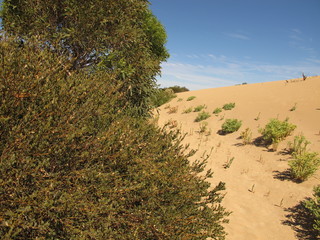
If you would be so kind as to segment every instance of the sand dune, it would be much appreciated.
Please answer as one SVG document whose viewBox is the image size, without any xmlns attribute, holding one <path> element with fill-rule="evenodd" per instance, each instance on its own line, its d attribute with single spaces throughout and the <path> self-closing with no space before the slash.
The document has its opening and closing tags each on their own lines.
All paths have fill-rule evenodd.
<svg viewBox="0 0 320 240">
<path fill-rule="evenodd" d="M 320 171 L 303 183 L 296 183 L 286 176 L 285 172 L 288 168 L 289 155 L 280 153 L 287 147 L 287 142 L 292 140 L 294 136 L 302 132 L 311 143 L 309 149 L 320 153 L 320 76 L 315 77 L 308 77 L 305 81 L 299 79 L 243 85 L 212 89 L 193 91 L 181 93 L 169 103 L 160 107 L 159 125 L 163 125 L 169 121 L 175 121 L 182 132 L 187 134 L 184 141 L 199 152 L 193 158 L 198 158 L 211 152 L 207 167 L 214 171 L 214 178 L 209 180 L 215 185 L 220 181 L 225 181 L 227 187 L 226 194 L 223 204 L 229 210 L 233 212 L 229 217 L 230 223 L 225 226 L 228 234 L 227 239 L 234 240 L 283 240 L 304 239 L 292 224 L 285 223 L 294 221 L 294 218 L 287 217 L 296 213 L 292 209 L 307 197 L 312 196 L 313 187 L 320 183 Z M 260 136 L 258 129 L 264 126 L 272 118 L 283 120 L 288 117 L 291 123 L 296 124 L 297 128 L 292 135 L 279 144 L 277 152 L 268 151 L 266 147 L 251 145 L 242 145 L 242 141 L 239 137 L 241 132 L 248 127 L 252 130 L 254 139 Z M 211 131 L 206 134 L 199 134 L 199 123 L 194 121 L 198 113 L 194 112 L 183 114 L 184 110 L 190 107 L 195 107 L 203 104 L 207 105 L 205 111 L 210 113 L 211 117 L 204 121 L 208 123 L 207 129 Z M 222 123 L 228 118 L 236 118 L 242 121 L 242 126 L 238 132 L 222 136 L 217 133 L 221 128 Z M 221 112 L 217 117 L 211 112 L 216 108 L 230 102 L 237 104 L 233 110 Z M 176 113 L 169 113 L 168 105 L 179 108 Z M 234 156 L 234 159 L 230 167 L 225 169 L 224 164 Z M 193 101 L 186 101 L 189 96 L 197 96 Z M 295 111 L 291 110 L 295 105 Z"/>
</svg>

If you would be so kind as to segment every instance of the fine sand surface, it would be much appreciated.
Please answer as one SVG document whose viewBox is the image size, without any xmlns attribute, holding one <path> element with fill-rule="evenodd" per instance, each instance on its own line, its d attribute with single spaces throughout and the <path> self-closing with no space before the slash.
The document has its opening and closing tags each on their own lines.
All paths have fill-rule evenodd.
<svg viewBox="0 0 320 240">
<path fill-rule="evenodd" d="M 278 240 L 309 239 L 304 233 L 304 229 L 300 227 L 296 208 L 303 199 L 312 196 L 314 186 L 320 183 L 320 171 L 303 183 L 295 183 L 286 172 L 290 155 L 284 153 L 288 141 L 292 141 L 294 136 L 302 133 L 311 143 L 308 149 L 320 153 L 320 76 L 316 77 L 309 77 L 304 81 L 300 79 L 295 79 L 202 90 L 179 93 L 176 98 L 159 108 L 159 119 L 158 124 L 161 126 L 170 121 L 177 124 L 177 128 L 186 136 L 184 142 L 190 144 L 190 148 L 199 150 L 191 160 L 198 159 L 210 153 L 207 166 L 213 170 L 214 174 L 213 178 L 208 180 L 215 186 L 220 180 L 226 183 L 226 193 L 223 205 L 232 213 L 229 217 L 230 223 L 225 225 L 228 240 Z M 298 125 L 293 134 L 280 143 L 276 152 L 271 151 L 267 147 L 252 145 L 243 145 L 239 134 L 247 128 L 252 129 L 252 140 L 260 136 L 258 129 L 265 126 L 271 118 L 277 118 L 284 121 L 288 116 L 290 123 Z M 204 110 L 210 113 L 211 117 L 205 120 L 208 124 L 207 128 L 209 132 L 203 134 L 199 134 L 199 123 L 194 121 L 198 113 L 194 112 L 183 114 L 184 109 L 204 104 L 208 107 Z M 217 134 L 226 118 L 236 118 L 242 121 L 242 127 L 236 132 L 225 136 Z M 229 102 L 235 102 L 235 108 L 229 111 L 223 111 L 217 116 L 212 113 L 215 108 L 220 107 Z M 229 168 L 224 168 L 224 164 L 234 156 L 233 162 Z M 169 106 L 178 108 L 177 113 L 169 113 Z M 197 96 L 193 101 L 187 101 L 188 96 Z M 294 111 L 289 110 L 296 106 Z"/>
</svg>

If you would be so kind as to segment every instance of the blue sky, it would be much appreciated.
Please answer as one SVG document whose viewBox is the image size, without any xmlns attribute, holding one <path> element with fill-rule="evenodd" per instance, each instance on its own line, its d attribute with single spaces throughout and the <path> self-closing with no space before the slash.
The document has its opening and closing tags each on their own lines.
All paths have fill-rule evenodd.
<svg viewBox="0 0 320 240">
<path fill-rule="evenodd" d="M 157 79 L 161 87 L 166 87 L 176 85 L 185 86 L 191 90 L 229 86 L 245 82 L 252 83 L 281 80 L 301 77 L 303 71 L 307 76 L 320 75 L 320 0 L 188 0 L 151 0 L 151 9 L 165 27 L 168 37 L 167 47 L 171 56 L 168 61 L 162 64 L 162 75 Z"/>
</svg>

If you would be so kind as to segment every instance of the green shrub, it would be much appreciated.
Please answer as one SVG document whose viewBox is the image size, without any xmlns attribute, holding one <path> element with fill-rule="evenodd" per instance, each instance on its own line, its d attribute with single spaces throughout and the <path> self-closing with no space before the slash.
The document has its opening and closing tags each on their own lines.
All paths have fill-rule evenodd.
<svg viewBox="0 0 320 240">
<path fill-rule="evenodd" d="M 191 101 L 197 97 L 195 96 L 191 96 L 187 98 L 187 101 Z"/>
<path fill-rule="evenodd" d="M 194 112 L 199 112 L 205 108 L 207 106 L 203 105 L 200 105 L 194 108 Z"/>
<path fill-rule="evenodd" d="M 264 129 L 260 129 L 259 131 L 262 135 L 262 137 L 266 144 L 270 145 L 271 144 L 277 144 L 292 133 L 296 127 L 296 125 L 294 125 L 288 122 L 288 120 L 282 121 L 281 121 L 277 119 L 271 119 Z"/>
<path fill-rule="evenodd" d="M 153 95 L 150 98 L 151 105 L 155 107 L 158 107 L 168 102 L 172 99 L 176 97 L 176 94 L 170 89 L 161 90 L 163 89 L 157 89 Z"/>
<path fill-rule="evenodd" d="M 238 131 L 238 130 L 241 126 L 242 125 L 242 121 L 237 119 L 226 119 L 224 123 L 222 125 L 222 133 L 226 134 L 229 133 L 234 133 L 232 132 Z"/>
<path fill-rule="evenodd" d="M 193 109 L 194 108 L 190 107 L 186 109 L 182 112 L 185 113 L 189 113 L 193 111 Z"/>
<path fill-rule="evenodd" d="M 308 146 L 311 142 L 306 139 L 305 136 L 301 135 L 297 135 L 299 136 L 295 136 L 294 141 L 293 143 L 289 142 L 288 144 L 289 148 L 289 152 L 294 156 L 296 155 L 300 155 L 306 152 L 307 150 L 307 144 Z"/>
<path fill-rule="evenodd" d="M 188 88 L 175 85 L 176 86 L 169 87 L 165 89 L 172 89 L 174 93 L 177 93 L 189 91 L 189 89 Z"/>
<path fill-rule="evenodd" d="M 224 104 L 222 108 L 225 110 L 230 110 L 234 108 L 235 107 L 235 103 L 227 103 L 229 104 Z"/>
<path fill-rule="evenodd" d="M 222 108 L 216 108 L 213 112 L 213 114 L 220 114 L 218 113 L 222 112 Z"/>
<path fill-rule="evenodd" d="M 199 122 L 208 118 L 211 116 L 208 112 L 203 111 L 199 113 L 198 114 L 198 115 L 195 120 L 195 122 Z"/>
<path fill-rule="evenodd" d="M 289 161 L 289 165 L 291 169 L 292 176 L 297 180 L 299 181 L 303 181 L 314 174 L 317 170 L 320 165 L 320 158 L 319 158 L 317 153 L 315 152 L 303 152 L 305 153 L 295 155 L 293 160 Z"/>
<path fill-rule="evenodd" d="M 83 70 L 70 73 L 71 65 L 67 60 L 28 41 L 22 47 L 20 42 L 7 40 L 2 38 L 0 42 L 0 131 L 0 194 L 1 198 L 0 211 L 0 239 L 126 239 L 223 239 L 225 234 L 222 225 L 227 214 L 221 203 L 223 197 L 219 192 L 225 188 L 223 182 L 212 188 L 207 180 L 213 174 L 209 171 L 203 174 L 205 167 L 205 161 L 190 162 L 188 157 L 192 155 L 182 144 L 182 137 L 176 132 L 160 129 L 142 118 L 132 117 L 130 109 L 125 109 L 127 98 L 120 92 L 113 75 L 103 71 L 90 72 Z"/>
<path fill-rule="evenodd" d="M 319 185 L 314 188 L 314 195 L 313 193 L 314 198 L 309 200 L 307 200 L 304 202 L 304 206 L 308 209 L 311 214 L 313 218 L 313 228 L 317 233 L 319 237 L 320 235 L 320 185 Z"/>
</svg>

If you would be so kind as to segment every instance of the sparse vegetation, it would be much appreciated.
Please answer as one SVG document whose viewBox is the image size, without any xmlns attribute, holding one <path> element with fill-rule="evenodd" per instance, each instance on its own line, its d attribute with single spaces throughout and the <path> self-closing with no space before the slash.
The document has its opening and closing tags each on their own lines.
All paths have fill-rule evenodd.
<svg viewBox="0 0 320 240">
<path fill-rule="evenodd" d="M 206 106 L 204 105 L 198 105 L 200 106 L 196 106 L 193 111 L 195 112 L 199 112 L 206 108 Z"/>
<path fill-rule="evenodd" d="M 178 106 L 174 106 L 176 107 L 170 107 L 168 113 L 170 114 L 177 113 L 178 109 Z"/>
<path fill-rule="evenodd" d="M 184 101 L 182 100 L 184 99 L 180 98 L 176 101 L 179 102 Z"/>
<path fill-rule="evenodd" d="M 192 109 L 194 108 L 190 107 L 186 109 L 182 112 L 186 114 L 192 112 L 194 110 Z"/>
<path fill-rule="evenodd" d="M 222 113 L 222 108 L 218 108 L 220 107 L 216 108 L 213 112 L 213 114 L 217 114 L 216 115 L 220 113 L 221 111 Z"/>
<path fill-rule="evenodd" d="M 288 142 L 288 149 L 289 153 L 290 153 L 294 156 L 296 155 L 300 155 L 306 152 L 307 150 L 307 146 L 312 142 L 308 141 L 301 133 L 301 135 L 295 136 L 293 144 L 292 142 Z"/>
<path fill-rule="evenodd" d="M 195 120 L 195 122 L 199 122 L 204 120 L 210 117 L 211 115 L 207 112 L 203 111 L 199 113 L 198 114 L 198 115 Z"/>
<path fill-rule="evenodd" d="M 225 110 L 230 110 L 234 108 L 235 107 L 235 103 L 226 103 L 228 104 L 224 104 L 222 108 Z"/>
<path fill-rule="evenodd" d="M 295 105 L 289 110 L 291 111 L 295 111 L 297 106 L 297 103 L 293 104 Z"/>
<path fill-rule="evenodd" d="M 199 132 L 200 133 L 205 133 L 207 130 L 208 122 L 203 122 L 199 124 L 200 129 Z"/>
<path fill-rule="evenodd" d="M 317 233 L 318 237 L 320 237 L 320 185 L 319 185 L 314 188 L 314 190 L 313 199 L 311 199 L 304 201 L 304 206 L 308 209 L 310 213 L 313 218 L 313 228 Z"/>
<path fill-rule="evenodd" d="M 233 156 L 231 159 L 227 159 L 229 160 L 225 163 L 227 164 L 224 164 L 224 168 L 226 169 L 230 168 L 231 165 L 235 158 Z"/>
<path fill-rule="evenodd" d="M 241 135 L 240 135 L 243 141 L 243 143 L 244 145 L 249 144 L 251 143 L 252 139 L 252 130 L 251 132 L 250 128 L 246 128 L 242 133 L 241 131 Z"/>
<path fill-rule="evenodd" d="M 320 165 L 320 158 L 319 158 L 317 153 L 315 152 L 303 152 L 305 153 L 295 155 L 293 156 L 293 160 L 289 161 L 289 164 L 293 178 L 299 181 L 304 181 L 306 180 L 315 173 Z"/>
<path fill-rule="evenodd" d="M 261 115 L 260 111 L 257 116 L 254 120 L 258 121 L 260 118 L 260 113 Z"/>
<path fill-rule="evenodd" d="M 197 97 L 195 96 L 191 96 L 187 98 L 187 101 L 191 101 L 195 99 Z"/>
<path fill-rule="evenodd" d="M 259 131 L 262 135 L 263 140 L 264 140 L 267 145 L 273 144 L 273 150 L 278 150 L 274 148 L 276 148 L 278 143 L 284 139 L 292 133 L 296 127 L 296 125 L 289 123 L 287 118 L 285 121 L 281 121 L 277 119 L 271 119 L 268 124 L 264 128 L 259 130 Z"/>
<path fill-rule="evenodd" d="M 242 125 L 242 121 L 237 119 L 226 119 L 224 123 L 222 125 L 222 130 L 221 130 L 223 134 L 233 133 L 234 132 L 238 131 L 238 130 L 241 126 Z"/>
</svg>

